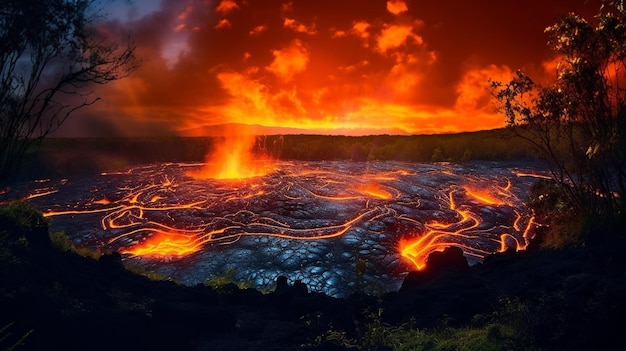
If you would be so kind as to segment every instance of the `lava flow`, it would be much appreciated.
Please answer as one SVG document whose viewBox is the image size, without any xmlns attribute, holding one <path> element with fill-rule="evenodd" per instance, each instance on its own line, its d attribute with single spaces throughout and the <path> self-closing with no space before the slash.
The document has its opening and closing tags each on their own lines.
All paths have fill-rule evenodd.
<svg viewBox="0 0 626 351">
<path fill-rule="evenodd" d="M 368 183 L 358 187 L 358 191 L 359 191 L 367 195 L 382 199 L 386 199 L 387 200 L 392 198 L 393 196 L 389 191 L 383 188 L 380 184 L 374 183 Z"/>
<path fill-rule="evenodd" d="M 257 173 L 244 181 L 225 180 L 219 176 L 195 177 L 215 165 L 215 159 L 209 164 L 165 164 L 136 167 L 123 172 L 105 173 L 94 179 L 82 179 L 38 185 L 46 195 L 31 198 L 52 221 L 51 230 L 66 232 L 77 246 L 117 251 L 135 264 L 188 285 L 201 284 L 207 276 L 230 270 L 236 270 L 235 280 L 250 282 L 260 288 L 271 286 L 279 274 L 304 282 L 312 290 L 335 296 L 347 296 L 354 287 L 354 266 L 357 259 L 367 262 L 360 288 L 394 290 L 398 288 L 406 271 L 424 268 L 429 253 L 451 246 L 460 247 L 471 265 L 488 255 L 508 248 L 523 249 L 532 235 L 533 219 L 523 211 L 523 197 L 535 180 L 526 174 L 541 174 L 540 170 L 475 165 L 417 164 L 390 162 L 365 163 L 349 162 L 291 162 L 273 163 L 269 172 L 262 176 Z M 232 178 L 242 179 L 246 174 L 237 173 Z"/>
<path fill-rule="evenodd" d="M 175 232 L 171 232 L 157 231 L 142 243 L 119 250 L 121 254 L 128 254 L 134 256 L 141 256 L 155 258 L 174 258 L 183 257 L 196 252 L 200 250 L 203 244 L 201 241 L 192 236 L 187 235 Z"/>
<path fill-rule="evenodd" d="M 446 247 L 454 246 L 462 248 L 465 255 L 481 259 L 493 252 L 480 246 L 470 244 L 481 235 L 480 227 L 482 223 L 481 218 L 473 214 L 470 206 L 464 205 L 457 207 L 454 197 L 456 192 L 452 189 L 448 195 L 448 207 L 453 213 L 449 222 L 435 221 L 426 224 L 427 231 L 414 240 L 401 239 L 400 244 L 400 251 L 402 256 L 411 261 L 417 270 L 421 270 L 426 267 L 429 254 L 435 251 L 443 251 Z M 533 218 L 529 219 L 526 227 L 521 236 L 512 234 L 520 232 L 519 223 L 522 217 L 519 212 L 515 211 L 516 216 L 510 227 L 501 227 L 505 232 L 497 238 L 492 239 L 499 244 L 498 252 L 503 252 L 512 247 L 519 251 L 525 249 L 530 239 L 529 234 L 533 224 Z M 510 180 L 507 186 L 503 188 L 496 185 L 488 189 L 483 188 L 479 189 L 468 186 L 463 187 L 466 197 L 479 201 L 484 206 L 514 206 L 502 199 L 515 196 L 509 192 L 511 185 Z"/>
</svg>

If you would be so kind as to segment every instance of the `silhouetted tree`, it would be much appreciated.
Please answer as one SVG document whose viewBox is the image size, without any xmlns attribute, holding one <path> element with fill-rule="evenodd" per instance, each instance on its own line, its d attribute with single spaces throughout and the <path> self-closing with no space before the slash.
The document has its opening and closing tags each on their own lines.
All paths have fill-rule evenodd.
<svg viewBox="0 0 626 351">
<path fill-rule="evenodd" d="M 542 87 L 520 71 L 512 81 L 505 83 L 491 81 L 493 95 L 497 98 L 510 126 L 514 126 L 521 136 L 533 143 L 550 163 L 556 185 L 564 195 L 567 203 L 562 205 L 573 208 L 573 215 L 593 221 L 623 220 L 626 188 L 626 13 L 623 0 L 604 0 L 592 24 L 575 14 L 568 14 L 545 30 L 549 38 L 548 44 L 560 59 L 555 82 Z"/>
<path fill-rule="evenodd" d="M 133 47 L 127 39 L 123 45 L 106 36 L 106 31 L 96 26 L 99 13 L 94 7 L 96 0 L 0 0 L 0 181 L 5 180 L 16 170 L 29 147 L 39 145 L 42 139 L 55 130 L 75 111 L 96 102 L 99 98 L 94 91 L 95 87 L 126 76 L 137 67 Z"/>
</svg>

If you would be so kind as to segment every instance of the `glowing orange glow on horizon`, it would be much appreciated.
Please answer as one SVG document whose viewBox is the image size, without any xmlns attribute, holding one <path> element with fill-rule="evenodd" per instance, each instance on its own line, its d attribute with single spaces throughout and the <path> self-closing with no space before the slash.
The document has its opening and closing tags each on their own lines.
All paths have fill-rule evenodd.
<svg viewBox="0 0 626 351">
<path fill-rule="evenodd" d="M 517 69 L 525 70 L 537 82 L 548 82 L 554 79 L 559 58 L 546 53 L 544 29 L 560 14 L 575 12 L 589 18 L 596 13 L 595 5 L 580 1 L 560 1 L 556 3 L 533 2 L 521 7 L 503 2 L 490 6 L 490 11 L 469 6 L 458 0 L 454 4 L 402 0 L 364 1 L 346 11 L 348 5 L 325 1 L 290 1 L 264 2 L 232 0 L 188 1 L 152 1 L 121 10 L 129 2 L 111 2 L 111 20 L 105 20 L 100 29 L 116 41 L 121 26 L 136 34 L 136 52 L 142 64 L 130 77 L 110 83 L 98 91 L 107 104 L 96 104 L 82 111 L 91 118 L 70 119 L 54 134 L 63 137 L 80 137 L 96 135 L 137 136 L 202 134 L 202 128 L 233 123 L 257 125 L 276 128 L 275 134 L 293 133 L 283 128 L 300 128 L 294 133 L 363 135 L 382 134 L 428 134 L 466 132 L 505 127 L 506 117 L 495 111 L 488 80 L 508 82 Z M 607 66 L 606 76 L 624 78 L 624 72 Z M 229 75 L 239 75 L 238 82 L 225 82 Z M 523 18 L 516 27 L 506 25 L 516 18 Z M 520 33 L 525 33 L 522 41 L 514 40 Z"/>
<path fill-rule="evenodd" d="M 140 56 L 151 57 L 133 76 L 107 86 L 108 98 L 119 114 L 133 123 L 111 117 L 119 131 L 126 131 L 134 125 L 148 123 L 156 129 L 183 136 L 212 136 L 207 127 L 228 124 L 258 125 L 275 129 L 276 134 L 293 133 L 284 128 L 297 128 L 304 133 L 358 135 L 387 134 L 431 134 L 473 131 L 505 127 L 505 117 L 495 110 L 489 90 L 489 79 L 507 82 L 518 67 L 507 60 L 481 60 L 469 45 L 441 45 L 433 27 L 435 23 L 425 16 L 424 5 L 401 0 L 389 0 L 380 4 L 368 3 L 353 15 L 331 16 L 327 5 L 291 2 L 261 5 L 257 3 L 226 0 L 216 2 L 192 3 L 182 2 L 172 14 L 174 23 L 170 32 L 138 47 Z M 469 57 L 456 56 L 448 51 L 450 46 L 472 53 Z M 260 9 L 264 21 L 251 20 Z M 141 25 L 158 25 L 145 17 Z M 221 46 L 207 48 L 207 43 Z"/>
</svg>

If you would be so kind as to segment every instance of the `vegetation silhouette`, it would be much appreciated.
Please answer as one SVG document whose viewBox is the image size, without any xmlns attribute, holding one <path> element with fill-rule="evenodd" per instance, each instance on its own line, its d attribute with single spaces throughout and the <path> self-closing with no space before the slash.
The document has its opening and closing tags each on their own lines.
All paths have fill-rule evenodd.
<svg viewBox="0 0 626 351">
<path fill-rule="evenodd" d="M 604 0 L 592 23 L 574 14 L 565 15 L 555 24 L 547 28 L 548 44 L 560 60 L 555 81 L 545 86 L 536 83 L 528 76 L 520 71 L 509 83 L 491 81 L 492 92 L 499 103 L 500 109 L 506 116 L 508 125 L 514 127 L 517 135 L 531 143 L 550 166 L 552 173 L 552 182 L 538 184 L 533 190 L 531 205 L 540 222 L 546 223 L 549 228 L 544 238 L 558 239 L 559 243 L 551 242 L 549 247 L 581 242 L 590 231 L 623 228 L 625 223 L 626 169 L 626 47 L 626 13 L 623 0 Z"/>
<path fill-rule="evenodd" d="M 0 182 L 11 178 L 19 167 L 26 153 L 35 149 L 45 137 L 62 125 L 72 113 L 99 100 L 94 88 L 125 77 L 137 68 L 138 62 L 134 56 L 135 47 L 128 41 L 120 44 L 96 28 L 95 24 L 101 15 L 95 10 L 98 0 L 62 1 L 51 0 L 33 1 L 2 1 L 0 19 Z"/>
</svg>

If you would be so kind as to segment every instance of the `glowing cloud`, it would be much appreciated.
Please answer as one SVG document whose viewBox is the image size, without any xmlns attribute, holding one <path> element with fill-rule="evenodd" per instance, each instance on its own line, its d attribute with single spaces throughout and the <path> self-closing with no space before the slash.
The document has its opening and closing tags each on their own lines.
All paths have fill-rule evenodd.
<svg viewBox="0 0 626 351">
<path fill-rule="evenodd" d="M 385 53 L 390 50 L 397 48 L 405 44 L 408 39 L 413 39 L 420 46 L 423 42 L 423 38 L 413 33 L 413 26 L 407 25 L 390 25 L 385 28 L 381 33 L 377 39 L 377 48 L 380 52 Z"/>
<path fill-rule="evenodd" d="M 390 0 L 392 1 L 387 1 L 387 11 L 395 15 L 408 11 L 408 8 L 405 2 L 401 0 Z"/>
<path fill-rule="evenodd" d="M 351 31 L 351 33 L 355 35 L 359 38 L 362 39 L 363 43 L 367 46 L 367 40 L 369 39 L 370 35 L 370 34 L 369 30 L 371 26 L 368 22 L 364 21 L 358 21 L 353 24 Z"/>
<path fill-rule="evenodd" d="M 260 25 L 255 27 L 249 32 L 250 37 L 251 36 L 258 36 L 262 33 L 267 30 L 267 26 L 263 25 Z"/>
<path fill-rule="evenodd" d="M 222 0 L 216 8 L 215 11 L 223 15 L 224 15 L 228 14 L 239 7 L 239 5 L 233 0 Z"/>
<path fill-rule="evenodd" d="M 416 55 L 396 55 L 396 62 L 389 72 L 386 83 L 393 92 L 399 97 L 411 97 L 414 89 L 416 88 L 422 79 L 422 75 L 419 71 L 424 69 L 422 68 L 432 63 L 431 61 L 423 62 Z"/>
<path fill-rule="evenodd" d="M 315 28 L 315 25 L 309 26 L 307 26 L 302 23 L 301 23 L 294 19 L 290 18 L 285 18 L 284 21 L 284 27 L 292 30 L 296 32 L 309 34 L 312 35 L 316 34 L 317 32 Z"/>
<path fill-rule="evenodd" d="M 221 19 L 215 27 L 217 29 L 221 29 L 230 28 L 231 26 L 231 24 L 229 20 L 225 19 Z"/>
<path fill-rule="evenodd" d="M 295 74 L 305 71 L 309 58 L 310 52 L 305 48 L 300 40 L 297 39 L 292 41 L 290 45 L 280 50 L 273 50 L 274 60 L 270 65 L 266 67 L 266 70 L 273 73 L 284 81 L 291 81 Z"/>
<path fill-rule="evenodd" d="M 237 110 L 233 109 L 234 106 L 228 106 L 224 109 L 229 117 L 237 118 L 240 114 L 244 115 L 248 112 L 257 113 L 268 109 L 268 102 L 269 98 L 267 88 L 258 81 L 249 78 L 243 74 L 231 72 L 232 73 L 221 73 L 217 76 L 223 86 L 238 103 L 233 105 L 240 107 Z M 241 109 L 241 113 L 235 112 Z M 235 122 L 234 118 L 231 122 Z"/>
<path fill-rule="evenodd" d="M 561 1 L 550 6 L 537 1 L 522 5 L 494 0 L 486 0 L 485 6 L 472 6 L 467 1 L 437 2 L 394 0 L 379 1 L 339 2 L 331 0 L 307 1 L 161 0 L 160 7 L 132 18 L 126 15 L 104 23 L 101 30 L 114 39 L 121 27 L 128 27 L 144 65 L 131 78 L 112 83 L 98 92 L 107 103 L 91 106 L 83 111 L 87 118 L 70 119 L 55 136 L 103 136 L 105 130 L 114 135 L 152 135 L 155 129 L 164 135 L 180 134 L 187 129 L 226 123 L 248 123 L 279 127 L 326 128 L 343 132 L 347 128 L 383 129 L 413 133 L 453 132 L 504 127 L 505 117 L 494 112 L 488 89 L 488 79 L 507 81 L 512 70 L 521 69 L 542 82 L 554 76 L 559 59 L 550 57 L 542 30 L 559 14 L 589 8 L 593 14 L 597 7 L 571 1 Z M 125 2 L 110 2 L 120 6 L 130 6 Z M 508 25 L 516 19 L 516 26 Z"/>
<path fill-rule="evenodd" d="M 334 29 L 332 29 L 331 32 L 331 37 L 334 38 L 341 38 L 346 36 L 347 35 L 346 31 Z"/>
<path fill-rule="evenodd" d="M 469 110 L 482 109 L 490 106 L 491 98 L 489 90 L 489 79 L 506 82 L 513 78 L 513 72 L 509 67 L 503 66 L 490 65 L 485 67 L 469 70 L 463 75 L 456 88 L 458 96 L 456 100 L 455 107 L 461 110 Z"/>
</svg>

